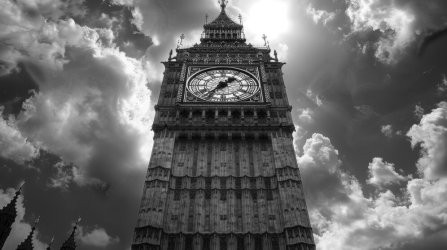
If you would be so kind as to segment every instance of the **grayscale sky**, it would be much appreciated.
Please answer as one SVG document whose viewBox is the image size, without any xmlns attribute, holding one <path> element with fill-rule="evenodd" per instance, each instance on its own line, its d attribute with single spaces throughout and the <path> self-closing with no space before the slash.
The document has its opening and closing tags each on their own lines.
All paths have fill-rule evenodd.
<svg viewBox="0 0 447 250">
<path fill-rule="evenodd" d="M 254 45 L 263 45 L 262 35 L 266 34 L 271 48 L 277 50 L 281 61 L 285 61 L 284 76 L 296 126 L 295 143 L 312 224 L 319 250 L 391 249 L 420 250 L 442 250 L 447 243 L 447 0 L 234 0 L 229 3 L 228 12 L 235 20 L 242 15 L 248 41 Z M 215 0 L 0 0 L 0 178 L 0 207 L 8 203 L 18 185 L 25 180 L 24 199 L 19 202 L 19 216 L 6 247 L 11 250 L 26 237 L 35 218 L 41 216 L 36 242 L 37 249 L 43 249 L 54 235 L 57 248 L 69 234 L 71 225 L 80 215 L 82 219 L 78 242 L 82 250 L 125 250 L 129 247 L 152 145 L 151 124 L 163 74 L 162 61 L 167 59 L 169 51 L 176 48 L 180 34 L 185 34 L 184 46 L 190 46 L 199 41 L 206 13 L 211 21 L 220 11 Z"/>
</svg>

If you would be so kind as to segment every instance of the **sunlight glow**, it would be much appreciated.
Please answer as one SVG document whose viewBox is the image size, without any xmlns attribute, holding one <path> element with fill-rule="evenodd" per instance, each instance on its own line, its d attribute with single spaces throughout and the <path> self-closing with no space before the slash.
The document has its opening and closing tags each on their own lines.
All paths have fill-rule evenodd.
<svg viewBox="0 0 447 250">
<path fill-rule="evenodd" d="M 265 33 L 268 37 L 268 40 L 276 40 L 283 34 L 290 30 L 290 21 L 288 10 L 289 5 L 288 1 L 280 0 L 261 0 L 252 5 L 248 12 L 248 16 L 245 18 L 246 22 L 244 25 L 253 35 L 260 36 Z"/>
<path fill-rule="evenodd" d="M 160 44 L 160 42 L 157 36 L 153 35 L 155 36 L 152 36 L 152 41 L 154 46 L 159 46 Z"/>
</svg>

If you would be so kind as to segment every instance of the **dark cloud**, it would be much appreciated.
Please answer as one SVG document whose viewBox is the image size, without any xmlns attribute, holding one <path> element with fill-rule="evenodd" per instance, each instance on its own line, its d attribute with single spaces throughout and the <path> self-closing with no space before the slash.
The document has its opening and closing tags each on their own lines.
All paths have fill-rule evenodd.
<svg viewBox="0 0 447 250">
<path fill-rule="evenodd" d="M 0 94 L 0 106 L 4 107 L 3 115 L 17 114 L 21 111 L 23 102 L 27 99 L 32 96 L 33 92 L 38 91 L 39 89 L 37 84 L 26 68 L 22 65 L 19 64 L 15 70 L 11 74 L 0 76 L 1 87 Z"/>
<path fill-rule="evenodd" d="M 423 55 L 429 46 L 433 43 L 446 37 L 447 35 L 447 28 L 443 28 L 443 29 L 435 31 L 430 34 L 428 34 L 422 42 L 419 48 L 419 55 Z"/>
</svg>

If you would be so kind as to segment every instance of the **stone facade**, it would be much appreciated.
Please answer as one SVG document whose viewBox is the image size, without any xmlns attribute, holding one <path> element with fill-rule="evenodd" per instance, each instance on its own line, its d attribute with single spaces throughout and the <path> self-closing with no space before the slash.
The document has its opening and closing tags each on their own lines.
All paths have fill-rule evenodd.
<svg viewBox="0 0 447 250">
<path fill-rule="evenodd" d="M 242 25 L 231 20 L 225 12 L 225 2 L 222 0 L 222 10 L 217 20 L 205 25 L 201 43 L 188 48 L 178 48 L 176 56 L 163 63 L 166 67 L 153 128 L 155 134 L 153 146 L 132 246 L 133 250 L 153 249 L 158 250 L 287 250 L 315 249 L 312 230 L 310 224 L 299 171 L 294 151 L 292 135 L 294 128 L 282 74 L 282 63 L 270 56 L 270 47 L 257 48 L 245 42 Z M 258 92 L 249 98 L 238 102 L 208 102 L 188 92 L 186 85 L 194 74 L 208 68 L 231 69 L 241 69 L 253 76 L 260 85 Z"/>
</svg>

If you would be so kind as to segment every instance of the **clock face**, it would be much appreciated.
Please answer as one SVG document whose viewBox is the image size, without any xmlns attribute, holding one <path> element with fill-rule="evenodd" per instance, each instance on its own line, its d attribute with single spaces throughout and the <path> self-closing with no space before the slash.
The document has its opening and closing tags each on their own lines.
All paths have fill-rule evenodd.
<svg viewBox="0 0 447 250">
<path fill-rule="evenodd" d="M 256 94 L 260 89 L 257 81 L 250 73 L 240 70 L 228 68 L 212 68 L 214 69 L 205 70 L 198 73 L 189 79 L 187 86 L 188 91 L 198 98 L 205 101 L 220 102 L 237 102 L 245 100 Z"/>
</svg>

